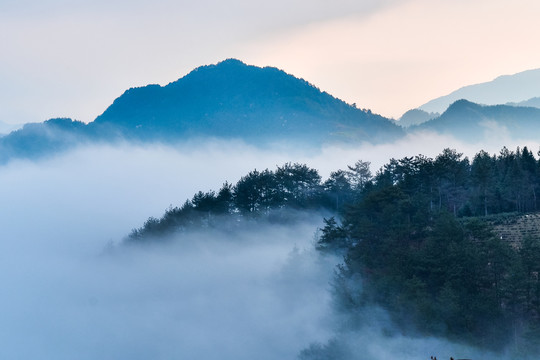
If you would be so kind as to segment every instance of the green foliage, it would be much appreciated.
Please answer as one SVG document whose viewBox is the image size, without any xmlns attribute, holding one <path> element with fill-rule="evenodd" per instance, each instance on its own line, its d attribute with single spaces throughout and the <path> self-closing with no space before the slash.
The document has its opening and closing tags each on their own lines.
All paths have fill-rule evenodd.
<svg viewBox="0 0 540 360">
<path fill-rule="evenodd" d="M 324 219 L 325 226 L 321 229 L 321 233 L 322 233 L 317 242 L 317 247 L 319 250 L 332 251 L 337 251 L 341 249 L 346 249 L 349 245 L 347 233 L 342 227 L 338 225 L 334 217 L 328 219 Z"/>
<path fill-rule="evenodd" d="M 296 164 L 286 163 L 282 167 L 278 167 L 275 173 L 275 177 L 280 201 L 294 207 L 310 207 L 313 203 L 313 201 L 317 201 L 321 178 L 317 171 L 302 164 L 294 163 Z"/>
<path fill-rule="evenodd" d="M 354 193 L 347 172 L 342 170 L 339 170 L 331 173 L 329 178 L 323 184 L 323 191 L 325 195 L 326 204 L 325 205 L 330 208 L 333 207 L 337 213 L 343 209 L 344 205 L 352 202 Z"/>
<path fill-rule="evenodd" d="M 255 170 L 240 179 L 233 189 L 233 197 L 235 205 L 241 212 L 248 213 L 256 213 L 260 211 L 268 212 L 270 209 L 278 204 L 278 198 L 274 174 L 267 169 L 262 172 Z"/>
<path fill-rule="evenodd" d="M 181 207 L 172 207 L 167 210 L 161 219 L 149 218 L 141 228 L 132 230 L 128 237 L 128 241 L 144 242 L 150 239 L 164 238 L 168 235 L 199 227 L 215 227 L 217 219 L 237 220 L 264 217 L 268 218 L 282 210 L 317 210 L 325 207 L 322 197 L 321 178 L 317 171 L 301 164 L 287 163 L 273 171 L 266 169 L 262 171 L 253 170 L 239 180 L 234 186 L 228 183 L 224 184 L 217 194 L 213 191 L 204 192 L 200 191 L 195 194 L 191 200 L 187 200 Z M 273 216 L 272 219 L 279 219 L 284 220 L 279 216 Z"/>
<path fill-rule="evenodd" d="M 439 334 L 482 343 L 492 343 L 503 334 L 486 331 L 488 324 L 506 324 L 508 320 L 503 310 L 518 295 L 505 299 L 505 291 L 509 291 L 511 285 L 520 286 L 514 279 L 505 280 L 512 271 L 510 255 L 513 251 L 509 245 L 492 236 L 485 224 L 480 222 L 464 223 L 448 213 L 440 213 L 427 223 L 407 223 L 408 214 L 400 204 L 399 198 L 390 204 L 387 196 L 371 197 L 366 213 L 376 213 L 374 218 L 365 217 L 358 222 L 358 213 L 351 214 L 356 220 L 350 220 L 351 235 L 359 244 L 350 248 L 346 260 L 348 276 L 359 274 L 364 280 L 364 297 L 384 306 L 393 314 L 395 320 L 406 328 L 412 327 L 427 334 Z M 386 213 L 393 213 L 393 221 L 382 228 L 378 225 L 373 226 L 373 222 L 390 220 Z"/>
<path fill-rule="evenodd" d="M 540 238 L 530 236 L 511 244 L 493 233 L 493 227 L 513 223 L 524 212 L 536 209 L 540 164 L 526 147 L 512 152 L 505 148 L 493 156 L 481 151 L 470 161 L 456 150 L 446 149 L 434 159 L 421 156 L 392 159 L 372 177 L 368 163 L 360 161 L 346 170 L 334 171 L 324 183 L 317 171 L 301 164 L 286 163 L 275 170 L 251 171 L 234 185 L 225 183 L 219 191 L 198 192 L 180 207 L 169 208 L 161 219 L 150 218 L 140 229 L 132 230 L 129 241 L 143 241 L 195 228 L 216 226 L 218 218 L 231 219 L 233 224 L 265 218 L 291 210 L 324 210 L 335 215 L 325 219 L 316 246 L 322 251 L 344 254 L 344 263 L 339 267 L 334 286 L 337 302 L 342 310 L 354 317 L 355 309 L 369 303 L 383 306 L 404 331 L 412 331 L 432 335 L 441 335 L 497 350 L 509 343 L 514 344 L 515 354 L 540 348 L 538 337 L 540 326 Z M 307 357 L 322 356 L 340 350 L 335 344 L 330 347 L 314 346 L 303 353 Z"/>
<path fill-rule="evenodd" d="M 464 214 L 482 216 L 510 210 L 521 212 L 534 210 L 537 206 L 535 194 L 538 189 L 538 163 L 527 147 L 512 153 L 505 147 L 497 157 L 483 152 L 477 153 L 472 163 L 454 150 L 446 149 L 434 159 L 421 157 L 393 159 L 378 171 L 371 185 L 365 188 L 362 197 L 343 211 L 342 226 L 338 227 L 335 220 L 327 222 L 321 239 L 345 238 L 349 244 L 344 265 L 340 270 L 336 292 L 344 304 L 361 304 L 371 302 L 384 306 L 402 328 L 432 335 L 444 335 L 481 346 L 499 349 L 507 343 L 519 344 L 520 348 L 535 348 L 535 342 L 531 340 L 540 322 L 540 284 L 538 279 L 540 270 L 540 238 L 526 238 L 515 246 L 494 235 L 490 226 L 507 215 L 491 215 L 484 220 L 480 217 L 463 217 Z M 351 282 L 362 278 L 362 293 L 351 294 Z M 353 302 L 349 300 L 359 296 L 364 300 Z M 513 329 L 511 337 L 507 329 Z"/>
</svg>

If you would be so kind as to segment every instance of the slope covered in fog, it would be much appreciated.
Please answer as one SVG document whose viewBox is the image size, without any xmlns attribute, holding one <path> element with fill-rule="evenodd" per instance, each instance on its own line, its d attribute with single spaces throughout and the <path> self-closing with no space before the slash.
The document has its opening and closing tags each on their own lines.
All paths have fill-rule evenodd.
<svg viewBox="0 0 540 360">
<path fill-rule="evenodd" d="M 489 141 L 502 136 L 509 138 L 520 139 L 532 139 L 540 137 L 540 109 L 529 107 L 518 107 L 506 105 L 483 106 L 466 100 L 458 100 L 449 107 L 443 114 L 436 118 L 416 126 L 411 127 L 409 131 L 428 130 L 442 134 L 451 135 L 463 141 L 477 143 Z"/>
<path fill-rule="evenodd" d="M 527 100 L 516 103 L 514 102 L 510 102 L 505 105 L 517 106 L 526 107 L 531 107 L 540 108 L 540 97 L 534 97 Z"/>
<path fill-rule="evenodd" d="M 420 124 L 430 120 L 439 116 L 439 113 L 429 113 L 425 111 L 418 109 L 411 109 L 404 113 L 399 119 L 400 120 L 396 123 L 402 127 L 406 127 Z"/>
<path fill-rule="evenodd" d="M 125 230 L 139 224 L 150 214 L 158 214 L 169 204 L 192 194 L 197 189 L 218 188 L 223 180 L 234 181 L 256 164 L 267 166 L 285 161 L 272 153 L 230 142 L 226 144 L 186 145 L 179 149 L 160 146 L 90 146 L 46 160 L 31 162 L 14 162 L 0 167 L 0 192 L 3 205 L 0 218 L 0 280 L 3 286 L 0 358 L 5 359 L 131 359 L 293 359 L 301 349 L 315 339 L 324 341 L 329 331 L 324 325 L 329 305 L 328 283 L 332 275 L 333 259 L 319 256 L 311 248 L 314 230 L 323 220 L 319 217 L 304 218 L 301 222 L 283 226 L 261 225 L 234 233 L 193 231 L 189 235 L 190 241 L 152 249 L 145 248 L 116 251 L 105 245 L 120 240 Z"/>
<path fill-rule="evenodd" d="M 314 146 L 331 143 L 353 143 L 363 141 L 374 143 L 394 140 L 404 135 L 403 130 L 389 120 L 370 111 L 357 109 L 304 81 L 275 68 L 249 66 L 237 60 L 232 59 L 213 65 L 199 67 L 184 77 L 165 86 L 153 85 L 130 89 L 114 101 L 105 112 L 88 125 L 69 119 L 52 119 L 43 123 L 27 124 L 21 129 L 0 138 L 0 161 L 4 162 L 13 157 L 31 158 L 63 151 L 85 142 L 113 142 L 121 140 L 151 142 L 175 142 L 204 137 L 227 139 L 237 139 L 251 144 L 262 145 L 273 143 Z"/>
<path fill-rule="evenodd" d="M 392 145 L 368 145 L 349 149 L 333 148 L 320 152 L 303 153 L 242 145 L 237 142 L 190 142 L 174 148 L 158 145 L 90 146 L 46 160 L 33 162 L 13 162 L 0 168 L 0 188 L 5 205 L 1 217 L 1 274 L 6 293 L 0 300 L 7 317 L 0 328 L 5 344 L 0 351 L 1 358 L 107 359 L 188 358 L 221 359 L 292 359 L 304 349 L 301 359 L 316 359 L 339 346 L 352 350 L 351 359 L 390 359 L 398 354 L 405 360 L 425 359 L 434 354 L 439 358 L 510 359 L 439 339 L 400 335 L 384 311 L 373 307 L 355 308 L 357 317 L 349 317 L 330 308 L 331 291 L 335 288 L 333 264 L 343 261 L 312 251 L 315 228 L 324 226 L 322 215 L 310 211 L 306 217 L 288 217 L 278 225 L 267 208 L 295 204 L 294 198 L 280 196 L 286 191 L 281 170 L 277 189 L 266 185 L 264 191 L 272 196 L 254 201 L 254 209 L 263 209 L 262 220 L 255 212 L 231 213 L 229 228 L 221 228 L 215 212 L 204 211 L 209 189 L 219 190 L 224 181 L 246 184 L 246 177 L 253 168 L 274 170 L 266 179 L 272 181 L 277 172 L 276 164 L 305 163 L 320 171 L 321 182 L 306 187 L 308 198 L 326 199 L 330 210 L 343 201 L 335 201 L 339 191 L 350 192 L 339 173 L 331 174 L 337 168 L 345 169 L 360 158 L 372 161 L 375 170 L 391 157 L 412 156 L 419 153 L 434 157 L 447 139 L 435 136 L 421 138 L 419 134 Z M 392 178 L 405 194 L 397 202 L 378 195 L 380 188 L 372 188 L 371 204 L 381 208 L 374 220 L 382 213 L 396 219 L 386 234 L 403 229 L 394 225 L 407 225 L 413 207 L 427 209 L 424 189 L 438 201 L 438 188 L 410 182 L 411 166 L 401 162 L 384 173 L 377 185 L 392 184 Z M 113 251 L 99 256 L 107 243 L 116 243 L 134 227 L 143 225 L 148 216 L 160 217 L 168 207 L 173 220 L 193 220 L 193 228 L 174 228 L 167 243 L 154 246 L 113 246 Z M 450 188 L 446 179 L 441 177 L 442 207 L 471 194 Z M 499 206 L 493 200 L 512 206 L 513 188 L 508 187 L 501 198 L 489 192 L 488 209 L 490 213 Z M 514 182 L 529 179 L 516 172 L 507 184 L 528 190 L 530 183 Z M 483 198 L 474 197 L 471 210 L 476 214 L 484 213 Z M 341 320 L 350 325 L 366 324 L 355 332 L 340 332 Z M 362 285 L 361 279 L 353 276 L 345 285 Z M 471 184 L 468 189 L 478 196 L 483 190 Z M 173 208 L 182 206 L 187 198 L 191 199 L 183 213 Z M 255 181 L 255 190 L 262 190 L 260 182 Z M 194 199 L 198 208 L 189 210 Z M 488 177 L 499 182 L 505 177 Z M 338 342 L 329 341 L 334 334 Z"/>
<path fill-rule="evenodd" d="M 352 350 L 358 345 L 346 337 L 352 332 L 362 338 L 368 329 L 387 334 L 385 342 L 392 342 L 404 335 L 412 337 L 434 336 L 464 344 L 475 345 L 477 349 L 463 347 L 460 351 L 492 359 L 505 357 L 506 351 L 520 359 L 537 359 L 540 322 L 540 283 L 537 275 L 540 268 L 540 242 L 533 232 L 516 232 L 512 242 L 506 235 L 510 218 L 522 218 L 539 208 L 540 202 L 535 195 L 540 190 L 540 162 L 526 146 L 513 151 L 503 148 L 498 155 L 492 156 L 482 150 L 471 160 L 454 150 L 446 149 L 434 158 L 421 156 L 393 159 L 372 176 L 368 163 L 360 161 L 346 170 L 336 170 L 324 183 L 316 170 L 300 164 L 286 164 L 274 170 L 253 171 L 243 177 L 234 185 L 225 184 L 218 192 L 199 192 L 180 207 L 170 207 L 160 219 L 151 218 L 125 240 L 127 244 L 191 243 L 190 233 L 194 231 L 234 234 L 268 224 L 287 226 L 300 222 L 302 213 L 312 215 L 322 210 L 335 216 L 326 219 L 317 237 L 316 247 L 324 254 L 345 255 L 332 285 L 338 320 L 343 322 L 342 332 L 325 345 L 315 343 L 301 352 L 300 359 L 364 359 Z M 447 347 L 440 340 L 436 351 L 456 355 L 458 346 Z M 372 348 L 368 350 L 372 359 L 385 358 Z"/>
<path fill-rule="evenodd" d="M 0 138 L 0 162 L 5 162 L 12 158 L 36 158 L 68 150 L 84 143 L 111 143 L 120 141 L 176 143 L 180 141 L 204 138 L 232 139 L 259 146 L 277 143 L 294 147 L 315 147 L 366 142 L 373 143 L 390 143 L 403 137 L 406 132 L 425 130 L 453 136 L 461 141 L 477 143 L 498 138 L 500 146 L 505 143 L 499 140 L 518 139 L 533 139 L 539 137 L 540 109 L 505 105 L 485 106 L 465 100 L 456 101 L 441 115 L 413 110 L 404 115 L 399 125 L 411 125 L 405 130 L 391 121 L 368 110 L 357 109 L 302 80 L 273 67 L 262 68 L 245 64 L 238 60 L 230 59 L 217 64 L 199 67 L 180 79 L 165 86 L 155 85 L 129 89 L 119 97 L 93 122 L 87 124 L 69 119 L 51 119 L 43 123 L 27 124 L 22 128 Z M 420 126 L 413 124 L 424 121 Z"/>
</svg>

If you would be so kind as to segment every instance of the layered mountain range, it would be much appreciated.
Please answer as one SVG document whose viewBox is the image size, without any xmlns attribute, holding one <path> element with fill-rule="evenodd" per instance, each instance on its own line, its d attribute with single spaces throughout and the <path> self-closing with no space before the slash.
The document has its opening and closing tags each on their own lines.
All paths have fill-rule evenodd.
<svg viewBox="0 0 540 360">
<path fill-rule="evenodd" d="M 403 122 L 398 122 L 346 103 L 317 88 L 303 79 L 299 79 L 276 68 L 251 66 L 233 58 L 214 65 L 201 66 L 180 79 L 165 86 L 153 85 L 129 89 L 120 96 L 99 116 L 92 122 L 87 124 L 69 119 L 53 119 L 40 123 L 29 124 L 0 138 L 0 162 L 5 162 L 12 158 L 32 158 L 49 155 L 83 144 L 122 141 L 171 143 L 198 138 L 238 139 L 247 143 L 262 146 L 275 143 L 319 147 L 325 144 L 353 144 L 362 142 L 381 143 L 395 141 L 409 132 L 426 131 L 449 134 L 466 141 L 481 142 L 492 132 L 500 130 L 512 138 L 536 138 L 540 133 L 540 109 L 531 107 L 517 107 L 512 104 L 506 105 L 486 106 L 463 100 L 456 101 L 441 114 L 416 109 L 405 114 Z M 530 72 L 534 77 L 538 72 Z"/>
<path fill-rule="evenodd" d="M 360 110 L 324 92 L 307 82 L 272 67 L 261 68 L 247 65 L 235 59 L 229 59 L 214 65 L 199 67 L 180 79 L 165 86 L 153 85 L 129 89 L 91 123 L 86 124 L 70 119 L 51 119 L 43 123 L 29 124 L 20 129 L 0 138 L 0 160 L 5 161 L 12 157 L 31 157 L 67 149 L 82 142 L 108 142 L 120 140 L 143 142 L 172 142 L 204 137 L 238 139 L 251 144 L 264 145 L 276 142 L 317 146 L 328 143 L 347 143 L 363 141 L 380 142 L 394 140 L 404 135 L 404 130 L 387 119 L 368 110 Z"/>
<path fill-rule="evenodd" d="M 508 139 L 535 140 L 540 134 L 540 109 L 532 107 L 518 107 L 507 105 L 481 105 L 462 99 L 451 104 L 445 112 L 436 118 L 408 128 L 408 132 L 423 131 L 429 131 L 453 136 L 465 142 L 478 143 L 497 137 Z"/>
<path fill-rule="evenodd" d="M 436 98 L 420 106 L 419 109 L 428 112 L 434 112 L 441 113 L 447 109 L 451 104 L 460 99 L 466 99 L 473 102 L 485 105 L 496 105 L 503 104 L 517 106 L 526 106 L 537 107 L 540 103 L 538 97 L 540 97 L 540 69 L 534 69 L 521 72 L 511 75 L 506 75 L 500 76 L 493 80 L 487 82 L 466 86 L 456 90 L 447 95 Z"/>
</svg>

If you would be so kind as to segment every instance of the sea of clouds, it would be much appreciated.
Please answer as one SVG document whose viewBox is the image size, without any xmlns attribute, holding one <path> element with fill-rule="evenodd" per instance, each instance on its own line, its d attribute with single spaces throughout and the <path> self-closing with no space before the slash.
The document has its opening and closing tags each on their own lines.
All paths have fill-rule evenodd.
<svg viewBox="0 0 540 360">
<path fill-rule="evenodd" d="M 418 359 L 438 350 L 449 356 L 457 347 L 437 339 L 414 339 L 401 336 L 387 336 L 380 325 L 367 325 L 368 331 L 345 332 L 332 306 L 332 285 L 335 267 L 343 259 L 317 253 L 313 248 L 315 230 L 323 224 L 320 215 L 314 215 L 292 225 L 265 225 L 231 234 L 218 231 L 196 231 L 166 245 L 147 247 L 127 247 L 121 242 L 131 229 L 141 226 L 149 216 L 160 217 L 167 207 L 180 205 L 198 191 L 218 190 L 225 181 L 233 183 L 252 169 L 272 169 L 288 161 L 304 163 L 319 170 L 324 179 L 333 171 L 345 168 L 358 160 L 371 161 L 373 172 L 390 159 L 421 154 L 434 157 L 445 147 L 453 147 L 469 156 L 481 149 L 442 137 L 424 134 L 412 136 L 391 145 L 366 145 L 355 147 L 325 147 L 318 150 L 307 150 L 278 147 L 259 149 L 242 143 L 210 140 L 189 142 L 173 146 L 156 145 L 146 146 L 122 145 L 82 147 L 67 153 L 38 161 L 14 160 L 0 168 L 0 320 L 0 358 L 79 359 L 293 359 L 311 344 L 326 344 L 332 339 L 349 340 L 355 359 L 387 359 L 395 352 L 402 352 L 402 359 Z M 527 145 L 535 152 L 538 143 L 508 143 L 509 148 Z M 497 153 L 502 146 L 496 144 L 483 149 Z"/>
</svg>

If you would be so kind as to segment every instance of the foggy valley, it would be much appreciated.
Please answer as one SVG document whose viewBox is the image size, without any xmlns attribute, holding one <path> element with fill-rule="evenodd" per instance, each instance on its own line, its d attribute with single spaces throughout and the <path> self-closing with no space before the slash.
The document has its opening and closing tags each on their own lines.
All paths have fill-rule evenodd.
<svg viewBox="0 0 540 360">
<path fill-rule="evenodd" d="M 540 146 L 538 70 L 522 71 L 454 90 L 458 77 L 445 85 L 447 93 L 417 107 L 409 100 L 409 109 L 398 120 L 382 115 L 414 92 L 443 81 L 446 67 L 421 81 L 420 73 L 405 83 L 389 75 L 368 87 L 349 73 L 346 86 L 384 95 L 382 110 L 366 108 L 364 95 L 348 103 L 310 82 L 277 67 L 250 65 L 234 57 L 194 67 L 160 85 L 132 80 L 106 107 L 85 112 L 99 114 L 83 121 L 65 116 L 21 124 L 0 119 L 0 281 L 3 291 L 0 300 L 0 359 L 247 359 L 350 360 L 416 359 L 533 360 L 540 354 Z M 38 110 L 54 91 L 53 84 L 32 103 L 23 103 L 30 86 L 19 86 L 2 99 L 20 98 L 17 103 L 3 100 L 2 113 L 25 119 Z M 353 7 L 368 23 L 395 6 L 410 10 L 417 0 Z M 370 62 L 391 75 L 402 66 L 373 57 Z M 325 18 L 322 2 L 304 20 Z M 349 69 L 346 60 L 331 64 L 336 68 Z M 283 49 L 306 35 L 298 32 Z M 147 63 L 135 72 L 151 74 Z M 342 3 L 337 14 L 347 13 L 349 5 Z M 332 18 L 322 28 L 335 30 Z M 197 51 L 181 48 L 187 58 Z M 152 52 L 138 50 L 137 60 Z M 318 63 L 320 74 L 330 65 Z M 0 7 L 18 13 L 18 6 Z M 268 34 L 267 45 L 277 40 Z M 415 64 L 428 74 L 429 67 Z M 394 87 L 403 89 L 396 98 Z"/>
<path fill-rule="evenodd" d="M 287 162 L 304 163 L 320 171 L 323 181 L 334 171 L 347 168 L 358 160 L 371 161 L 373 173 L 390 159 L 423 154 L 434 157 L 441 151 L 440 144 L 447 144 L 466 151 L 471 158 L 479 150 L 451 138 L 433 134 L 410 135 L 394 144 L 324 147 L 317 151 L 279 147 L 262 149 L 236 141 L 210 140 L 177 144 L 80 146 L 76 150 L 39 160 L 14 160 L 0 167 L 0 188 L 3 207 L 0 230 L 3 295 L 0 301 L 3 311 L 1 331 L 3 344 L 0 353 L 3 358 L 107 359 L 190 358 L 219 359 L 323 359 L 386 359 L 397 354 L 404 359 L 419 359 L 436 353 L 439 359 L 453 357 L 504 359 L 511 358 L 436 338 L 402 334 L 382 308 L 368 307 L 355 314 L 357 325 L 350 326 L 351 319 L 336 307 L 334 288 L 337 265 L 343 262 L 342 255 L 316 251 L 317 229 L 324 226 L 322 213 L 312 212 L 289 223 L 280 224 L 261 222 L 256 226 L 227 231 L 218 229 L 196 229 L 177 235 L 169 243 L 146 246 L 126 246 L 124 242 L 131 229 L 141 226 L 149 216 L 159 218 L 169 206 L 179 206 L 198 191 L 218 190 L 225 181 L 233 184 L 253 169 L 272 169 Z M 495 153 L 500 150 L 495 143 L 489 150 Z M 538 148 L 538 143 L 529 142 L 530 149 Z"/>
<path fill-rule="evenodd" d="M 439 0 L 288 1 L 228 0 L 183 1 L 169 0 L 42 0 L 0 1 L 0 359 L 161 360 L 536 360 L 540 358 L 540 93 L 540 3 L 536 0 L 445 1 Z"/>
</svg>

